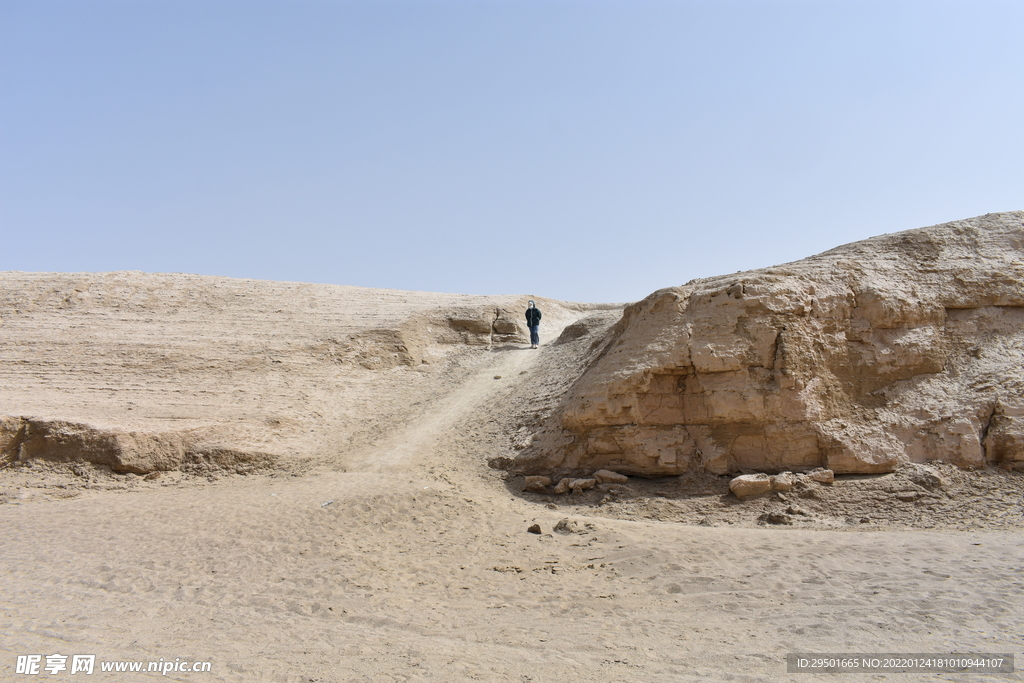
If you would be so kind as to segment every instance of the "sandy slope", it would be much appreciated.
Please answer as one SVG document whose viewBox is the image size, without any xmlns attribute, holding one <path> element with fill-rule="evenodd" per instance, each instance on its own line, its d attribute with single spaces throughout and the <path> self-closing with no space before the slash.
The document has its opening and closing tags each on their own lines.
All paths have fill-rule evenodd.
<svg viewBox="0 0 1024 683">
<path fill-rule="evenodd" d="M 461 380 L 478 356 L 465 351 L 492 344 L 485 333 L 496 311 L 507 311 L 515 322 L 521 319 L 527 296 L 472 296 L 196 276 L 124 272 L 93 274 L 0 273 L 0 416 L 63 420 L 102 429 L 151 435 L 187 436 L 197 450 L 261 454 L 265 461 L 288 467 L 303 459 L 347 450 L 412 417 L 431 396 Z M 541 299 L 552 324 L 579 314 L 579 307 Z"/>
<path fill-rule="evenodd" d="M 595 500 L 525 496 L 487 461 L 515 453 L 572 380 L 591 338 L 534 349 L 514 345 L 460 350 L 455 370 L 411 394 L 399 417 L 346 449 L 326 450 L 308 467 L 254 475 L 194 476 L 168 473 L 155 480 L 88 469 L 75 476 L 64 465 L 4 472 L 8 503 L 0 506 L 0 679 L 12 681 L 16 654 L 96 654 L 100 660 L 178 658 L 213 662 L 208 674 L 96 674 L 81 680 L 366 681 L 811 681 L 813 676 L 784 674 L 786 652 L 1021 652 L 1024 644 L 1023 539 L 1019 524 L 1002 529 L 925 531 L 898 527 L 879 531 L 704 526 L 652 520 L 639 499 L 614 507 Z M 401 398 L 369 383 L 359 401 L 396 410 Z M 968 680 L 964 677 L 901 674 L 886 676 L 842 676 L 842 680 Z M 551 533 L 555 523 L 568 515 L 579 521 L 579 533 Z M 1018 673 L 969 680 L 1021 680 Z M 597 314 L 596 331 L 615 314 Z M 535 521 L 545 533 L 526 533 Z"/>
</svg>

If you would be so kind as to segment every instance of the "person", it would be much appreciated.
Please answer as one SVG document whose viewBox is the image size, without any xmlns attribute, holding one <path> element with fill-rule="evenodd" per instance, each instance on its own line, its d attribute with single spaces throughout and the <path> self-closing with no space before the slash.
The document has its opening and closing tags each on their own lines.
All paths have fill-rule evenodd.
<svg viewBox="0 0 1024 683">
<path fill-rule="evenodd" d="M 530 331 L 531 344 L 531 348 L 535 349 L 539 347 L 539 325 L 542 315 L 540 310 L 536 308 L 535 301 L 530 300 L 525 314 L 528 327 Z"/>
</svg>

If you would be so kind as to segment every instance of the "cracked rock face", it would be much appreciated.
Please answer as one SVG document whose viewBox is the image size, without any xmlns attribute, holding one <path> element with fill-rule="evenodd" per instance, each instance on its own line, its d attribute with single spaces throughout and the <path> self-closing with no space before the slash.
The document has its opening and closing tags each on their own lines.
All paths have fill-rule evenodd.
<svg viewBox="0 0 1024 683">
<path fill-rule="evenodd" d="M 996 214 L 873 238 L 783 266 L 700 280 L 658 292 L 627 308 L 601 353 L 571 390 L 553 424 L 535 439 L 531 458 L 536 466 L 569 470 L 606 468 L 637 476 L 673 475 L 700 468 L 714 473 L 801 471 L 824 466 L 838 473 L 886 473 L 902 463 L 941 460 L 967 467 L 1024 462 L 1024 212 Z"/>
</svg>

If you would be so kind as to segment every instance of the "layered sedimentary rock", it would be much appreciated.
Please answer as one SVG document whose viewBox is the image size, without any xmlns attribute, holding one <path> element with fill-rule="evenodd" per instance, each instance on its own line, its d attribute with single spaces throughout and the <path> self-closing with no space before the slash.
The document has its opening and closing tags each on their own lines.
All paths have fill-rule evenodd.
<svg viewBox="0 0 1024 683">
<path fill-rule="evenodd" d="M 996 214 L 873 238 L 782 266 L 696 281 L 659 291 L 628 308 L 593 362 L 568 395 L 553 423 L 537 438 L 522 464 L 533 469 L 591 470 L 604 467 L 635 475 L 673 475 L 697 468 L 715 472 L 807 470 L 824 465 L 838 473 L 886 472 L 903 462 L 939 459 L 967 467 L 1024 462 L 1024 212 Z"/>
</svg>

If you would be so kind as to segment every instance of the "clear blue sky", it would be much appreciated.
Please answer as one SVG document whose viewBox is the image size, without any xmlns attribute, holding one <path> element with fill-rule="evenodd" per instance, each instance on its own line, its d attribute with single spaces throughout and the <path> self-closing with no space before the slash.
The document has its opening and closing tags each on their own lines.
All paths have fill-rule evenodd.
<svg viewBox="0 0 1024 683">
<path fill-rule="evenodd" d="M 479 294 L 526 293 L 579 301 L 627 301 L 690 279 L 790 261 L 873 235 L 1024 206 L 1024 2 L 713 1 L 687 2 L 517 0 L 344 2 L 0 0 L 0 270 L 177 272 Z"/>
</svg>

